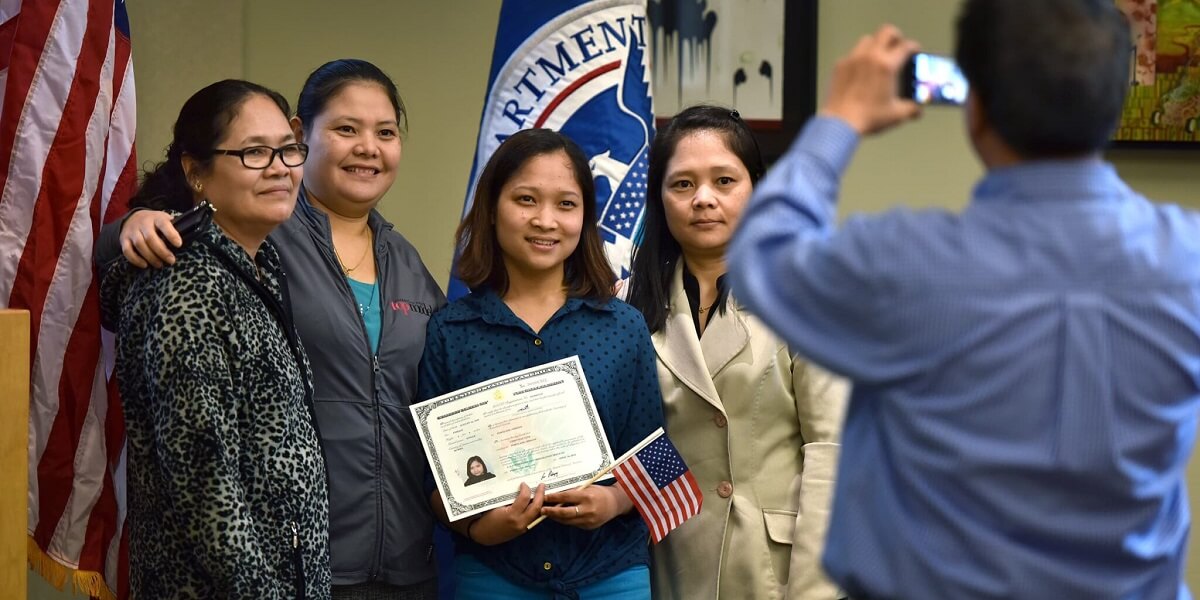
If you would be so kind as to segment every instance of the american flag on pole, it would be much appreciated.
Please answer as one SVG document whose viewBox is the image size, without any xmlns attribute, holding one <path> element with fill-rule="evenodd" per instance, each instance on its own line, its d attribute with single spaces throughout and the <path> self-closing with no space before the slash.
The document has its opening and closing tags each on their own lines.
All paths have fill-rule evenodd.
<svg viewBox="0 0 1200 600">
<path fill-rule="evenodd" d="M 100 224 L 124 213 L 127 200 L 136 187 L 134 143 L 135 101 L 128 17 L 122 0 L 0 0 L 0 307 L 27 309 L 31 314 L 31 393 L 29 436 L 28 556 L 32 567 L 60 588 L 70 576 L 74 589 L 103 599 L 126 596 L 124 523 L 124 427 L 115 381 L 110 382 L 103 347 L 112 340 L 101 332 L 97 284 L 91 257 Z"/>
<path fill-rule="evenodd" d="M 620 462 L 612 471 L 619 485 L 626 491 L 639 513 L 647 524 L 654 542 L 658 543 L 672 530 L 700 511 L 703 498 L 698 485 L 676 449 L 660 428 L 638 446 L 643 446 L 627 459 Z"/>
</svg>

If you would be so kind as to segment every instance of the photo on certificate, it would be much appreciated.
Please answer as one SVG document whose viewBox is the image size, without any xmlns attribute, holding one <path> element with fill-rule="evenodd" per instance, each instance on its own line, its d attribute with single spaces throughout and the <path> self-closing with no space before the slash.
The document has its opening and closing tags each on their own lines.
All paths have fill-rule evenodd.
<svg viewBox="0 0 1200 600">
<path fill-rule="evenodd" d="M 548 493 L 579 486 L 613 463 L 614 459 L 577 355 L 503 376 L 440 396 L 410 407 L 448 517 L 453 521 L 511 503 L 522 481 L 532 488 L 543 482 Z"/>
</svg>

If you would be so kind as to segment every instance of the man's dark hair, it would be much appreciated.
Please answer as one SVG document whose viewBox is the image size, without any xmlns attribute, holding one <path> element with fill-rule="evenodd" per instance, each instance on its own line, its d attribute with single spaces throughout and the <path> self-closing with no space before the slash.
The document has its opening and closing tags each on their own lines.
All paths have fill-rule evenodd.
<svg viewBox="0 0 1200 600">
<path fill-rule="evenodd" d="M 956 58 L 991 125 L 1008 145 L 1025 158 L 1043 158 L 1086 154 L 1103 149 L 1118 123 L 1130 77 L 1131 42 L 1129 25 L 1112 0 L 966 0 L 958 20 Z"/>
</svg>

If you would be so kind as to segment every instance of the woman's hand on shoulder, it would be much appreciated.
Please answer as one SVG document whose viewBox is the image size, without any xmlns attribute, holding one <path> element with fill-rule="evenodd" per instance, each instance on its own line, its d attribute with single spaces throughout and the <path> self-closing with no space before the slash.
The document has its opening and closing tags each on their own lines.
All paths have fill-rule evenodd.
<svg viewBox="0 0 1200 600">
<path fill-rule="evenodd" d="M 479 544 L 488 546 L 500 544 L 514 539 L 527 531 L 526 527 L 540 515 L 545 497 L 545 484 L 539 484 L 535 491 L 522 483 L 514 500 L 509 506 L 492 509 L 467 527 L 468 537 Z"/>
<path fill-rule="evenodd" d="M 164 211 L 140 210 L 130 214 L 122 225 L 120 233 L 120 245 L 123 254 L 130 264 L 143 269 L 148 267 L 161 268 L 175 263 L 175 255 L 167 245 L 169 243 L 176 248 L 182 246 L 182 239 L 172 224 L 173 216 Z"/>
<path fill-rule="evenodd" d="M 549 494 L 545 497 L 548 504 L 558 504 L 562 506 L 546 506 L 540 511 L 549 518 L 562 524 L 590 530 L 599 528 L 608 522 L 632 509 L 632 502 L 620 486 L 593 485 Z"/>
</svg>

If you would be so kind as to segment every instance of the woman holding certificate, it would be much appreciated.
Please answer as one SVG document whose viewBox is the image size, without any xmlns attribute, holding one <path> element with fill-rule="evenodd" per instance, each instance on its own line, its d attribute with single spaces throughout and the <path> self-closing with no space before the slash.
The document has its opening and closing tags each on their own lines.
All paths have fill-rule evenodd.
<svg viewBox="0 0 1200 600">
<path fill-rule="evenodd" d="M 702 105 L 682 111 L 658 133 L 651 147 L 643 240 L 634 256 L 628 301 L 642 312 L 653 336 L 668 432 L 706 496 L 700 513 L 654 547 L 654 598 L 836 598 L 836 588 L 823 577 L 819 564 L 833 484 L 846 389 L 836 379 L 789 353 L 788 347 L 730 296 L 724 280 L 726 247 L 754 185 L 765 170 L 753 135 L 735 111 Z"/>
<path fill-rule="evenodd" d="M 621 455 L 662 425 L 662 410 L 652 345 L 641 315 L 612 296 L 612 278 L 596 224 L 594 182 L 583 152 L 567 137 L 546 129 L 519 131 L 502 143 L 482 171 L 470 210 L 456 233 L 460 254 L 456 273 L 473 292 L 440 311 L 430 321 L 418 376 L 420 398 L 431 398 L 494 378 L 572 356 L 579 356 L 606 437 L 614 454 Z M 596 485 L 550 494 L 522 483 L 512 504 L 448 524 L 458 534 L 455 575 L 458 598 L 572 598 L 650 599 L 646 524 L 637 516 L 627 495 L 618 486 Z M 440 493 L 430 496 L 433 510 L 446 519 Z M 543 513 L 550 519 L 531 529 L 525 528 Z"/>
</svg>

